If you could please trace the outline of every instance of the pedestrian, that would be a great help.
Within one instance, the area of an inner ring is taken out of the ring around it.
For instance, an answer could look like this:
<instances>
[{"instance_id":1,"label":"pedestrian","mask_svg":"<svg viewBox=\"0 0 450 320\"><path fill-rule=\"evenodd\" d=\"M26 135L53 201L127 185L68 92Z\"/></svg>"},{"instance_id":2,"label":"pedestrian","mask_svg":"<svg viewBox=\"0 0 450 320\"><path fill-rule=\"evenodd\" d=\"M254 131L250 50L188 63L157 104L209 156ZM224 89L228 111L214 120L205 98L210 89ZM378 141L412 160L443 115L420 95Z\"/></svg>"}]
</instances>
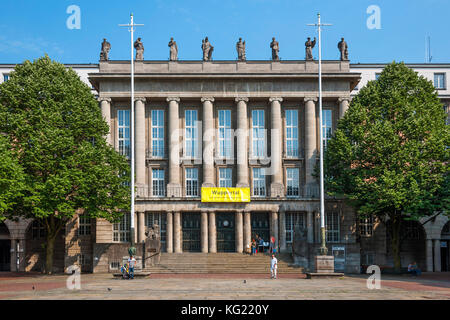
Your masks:
<instances>
[{"instance_id":1,"label":"pedestrian","mask_svg":"<svg viewBox=\"0 0 450 320\"><path fill-rule=\"evenodd\" d=\"M254 255L256 254L256 240L254 239L252 239L251 246L251 254Z\"/></svg>"},{"instance_id":2,"label":"pedestrian","mask_svg":"<svg viewBox=\"0 0 450 320\"><path fill-rule=\"evenodd\" d=\"M277 279L277 258L272 253L271 264L271 278L273 279Z\"/></svg>"},{"instance_id":3,"label":"pedestrian","mask_svg":"<svg viewBox=\"0 0 450 320\"><path fill-rule=\"evenodd\" d=\"M258 242L258 250L263 253L264 253L264 241L262 237L259 237Z\"/></svg>"},{"instance_id":4,"label":"pedestrian","mask_svg":"<svg viewBox=\"0 0 450 320\"><path fill-rule=\"evenodd\" d=\"M129 279L134 279L134 270L136 263L136 259L132 256L134 255L130 255L130 259L129 257L128 259L129 277L130 275Z\"/></svg>"}]
</instances>

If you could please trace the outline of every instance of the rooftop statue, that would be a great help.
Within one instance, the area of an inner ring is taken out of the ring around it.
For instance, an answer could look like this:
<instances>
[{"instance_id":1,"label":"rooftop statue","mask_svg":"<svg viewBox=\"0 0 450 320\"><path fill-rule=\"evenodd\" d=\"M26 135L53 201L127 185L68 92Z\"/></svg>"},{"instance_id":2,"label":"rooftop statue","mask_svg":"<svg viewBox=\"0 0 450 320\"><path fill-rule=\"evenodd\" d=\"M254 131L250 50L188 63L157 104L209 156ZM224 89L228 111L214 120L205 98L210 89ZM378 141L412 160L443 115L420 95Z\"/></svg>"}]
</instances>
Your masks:
<instances>
[{"instance_id":1,"label":"rooftop statue","mask_svg":"<svg viewBox=\"0 0 450 320\"><path fill-rule=\"evenodd\" d=\"M109 52L111 48L111 44L104 38L101 46L100 61L108 61L109 59Z\"/></svg>"},{"instance_id":2,"label":"rooftop statue","mask_svg":"<svg viewBox=\"0 0 450 320\"><path fill-rule=\"evenodd\" d=\"M340 60L343 61L347 61L349 60L348 55L348 46L344 39L345 38L341 38L341 40L338 44L338 48L340 52Z\"/></svg>"},{"instance_id":3,"label":"rooftop statue","mask_svg":"<svg viewBox=\"0 0 450 320\"><path fill-rule=\"evenodd\" d=\"M174 61L178 60L178 56L177 58L178 52L178 48L176 43L177 42L173 40L173 37L172 37L168 45L170 48L170 61Z\"/></svg>"},{"instance_id":4,"label":"rooftop statue","mask_svg":"<svg viewBox=\"0 0 450 320\"><path fill-rule=\"evenodd\" d=\"M272 60L277 61L279 61L279 54L278 56L279 50L279 45L278 41L275 40L275 37L273 37L270 46L272 49Z\"/></svg>"},{"instance_id":5,"label":"rooftop statue","mask_svg":"<svg viewBox=\"0 0 450 320\"><path fill-rule=\"evenodd\" d=\"M202 40L203 62L204 61L211 61L212 57L212 53L214 48L210 43L207 36L206 38Z\"/></svg>"},{"instance_id":6,"label":"rooftop statue","mask_svg":"<svg viewBox=\"0 0 450 320\"><path fill-rule=\"evenodd\" d=\"M245 52L246 48L245 41L242 42L242 38L239 38L239 40L236 45L236 49L238 54L238 60L241 61L245 61L246 59L246 54Z\"/></svg>"},{"instance_id":7,"label":"rooftop statue","mask_svg":"<svg viewBox=\"0 0 450 320\"><path fill-rule=\"evenodd\" d=\"M143 60L144 48L143 44L140 37L135 41L134 46L135 50L136 48L136 60Z\"/></svg>"},{"instance_id":8,"label":"rooftop statue","mask_svg":"<svg viewBox=\"0 0 450 320\"><path fill-rule=\"evenodd\" d=\"M312 42L310 37L308 37L306 42L305 43L305 49L306 53L305 58L307 60L314 60L312 53L312 49L315 47L316 41L316 37Z\"/></svg>"}]
</instances>

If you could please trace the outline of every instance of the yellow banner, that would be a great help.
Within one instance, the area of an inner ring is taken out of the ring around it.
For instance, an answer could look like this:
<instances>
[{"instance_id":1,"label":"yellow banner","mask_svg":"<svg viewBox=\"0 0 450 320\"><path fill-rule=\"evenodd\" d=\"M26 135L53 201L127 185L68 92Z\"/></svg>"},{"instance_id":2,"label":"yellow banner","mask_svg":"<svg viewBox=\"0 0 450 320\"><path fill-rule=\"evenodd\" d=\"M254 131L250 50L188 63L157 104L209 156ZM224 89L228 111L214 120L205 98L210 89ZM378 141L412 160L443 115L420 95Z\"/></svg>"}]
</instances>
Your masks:
<instances>
[{"instance_id":1,"label":"yellow banner","mask_svg":"<svg viewBox=\"0 0 450 320\"><path fill-rule=\"evenodd\" d=\"M201 190L201 201L204 202L250 202L250 188L222 188L203 187Z\"/></svg>"}]
</instances>

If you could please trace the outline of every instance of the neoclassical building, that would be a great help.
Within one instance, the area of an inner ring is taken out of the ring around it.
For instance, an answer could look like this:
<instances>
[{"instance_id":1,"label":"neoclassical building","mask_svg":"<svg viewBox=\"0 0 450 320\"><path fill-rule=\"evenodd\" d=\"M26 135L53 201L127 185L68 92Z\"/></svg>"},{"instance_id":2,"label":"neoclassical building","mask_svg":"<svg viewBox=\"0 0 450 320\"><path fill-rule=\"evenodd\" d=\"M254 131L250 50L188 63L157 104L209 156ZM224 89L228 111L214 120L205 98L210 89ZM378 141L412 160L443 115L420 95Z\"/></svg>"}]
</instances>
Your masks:
<instances>
[{"instance_id":1,"label":"neoclassical building","mask_svg":"<svg viewBox=\"0 0 450 320\"><path fill-rule=\"evenodd\" d=\"M306 255L297 257L297 263L313 268L313 258L320 244L319 189L314 173L320 144L326 145L337 125L338 120L345 114L352 96L370 73L360 65L352 65L347 61L323 61L323 122L319 122L317 61L135 61L135 163L136 169L135 242L140 243L145 239L145 228L157 223L161 229L162 251L172 254L232 252L243 253L257 233L267 241L273 235L280 252L292 252L295 228L305 228ZM81 264L84 272L108 272L116 270L129 245L131 216L128 212L117 224L75 216L58 238L55 255L55 267L62 270L74 263ZM344 200L326 197L326 213L327 243L330 254L337 253L339 271L358 273L362 264L392 265L385 225L378 221L360 220ZM111 128L106 140L122 154L129 157L131 152L130 135L130 61L100 61L98 68L75 66L97 95L102 113ZM402 253L404 265L416 259L422 269L430 271L449 270L448 244L450 240L449 221L440 214L421 226L417 223L404 226L411 239L407 238ZM43 242L45 231L37 222L21 220L0 225L0 239L11 258L2 260L10 264L9 270L37 270L44 261ZM201 191L206 187L250 188L250 201L224 203L202 202ZM323 130L324 138L320 142L319 130Z\"/></svg>"}]
</instances>

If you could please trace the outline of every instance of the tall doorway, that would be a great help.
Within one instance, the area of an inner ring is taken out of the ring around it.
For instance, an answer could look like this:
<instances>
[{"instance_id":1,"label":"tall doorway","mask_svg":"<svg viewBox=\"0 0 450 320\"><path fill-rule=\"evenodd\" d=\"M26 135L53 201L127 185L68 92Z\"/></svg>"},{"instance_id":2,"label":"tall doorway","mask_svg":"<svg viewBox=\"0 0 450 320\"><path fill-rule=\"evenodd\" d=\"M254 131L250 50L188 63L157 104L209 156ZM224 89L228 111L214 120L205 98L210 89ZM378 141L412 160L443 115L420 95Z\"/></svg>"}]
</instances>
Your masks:
<instances>
[{"instance_id":1,"label":"tall doorway","mask_svg":"<svg viewBox=\"0 0 450 320\"><path fill-rule=\"evenodd\" d=\"M0 271L11 271L10 266L11 268L11 251L10 253L11 246L11 242L8 228L7 227L4 223L0 223Z\"/></svg>"},{"instance_id":2,"label":"tall doorway","mask_svg":"<svg viewBox=\"0 0 450 320\"><path fill-rule=\"evenodd\" d=\"M217 252L236 252L235 239L235 217L234 213L216 213L216 219L217 241Z\"/></svg>"},{"instance_id":3,"label":"tall doorway","mask_svg":"<svg viewBox=\"0 0 450 320\"><path fill-rule=\"evenodd\" d=\"M182 212L182 227L183 249L184 252L201 252L201 246L200 242L201 236L201 227L200 229L201 221L201 217L200 213Z\"/></svg>"},{"instance_id":4,"label":"tall doorway","mask_svg":"<svg viewBox=\"0 0 450 320\"><path fill-rule=\"evenodd\" d=\"M252 212L251 215L251 224L252 238L255 238L256 235L262 237L265 242L269 242L270 240L270 226L269 213L267 212Z\"/></svg>"},{"instance_id":5,"label":"tall doorway","mask_svg":"<svg viewBox=\"0 0 450 320\"><path fill-rule=\"evenodd\" d=\"M440 245L441 255L441 271L446 272L450 271L450 221L446 223L446 224L442 230L441 237Z\"/></svg>"}]
</instances>

